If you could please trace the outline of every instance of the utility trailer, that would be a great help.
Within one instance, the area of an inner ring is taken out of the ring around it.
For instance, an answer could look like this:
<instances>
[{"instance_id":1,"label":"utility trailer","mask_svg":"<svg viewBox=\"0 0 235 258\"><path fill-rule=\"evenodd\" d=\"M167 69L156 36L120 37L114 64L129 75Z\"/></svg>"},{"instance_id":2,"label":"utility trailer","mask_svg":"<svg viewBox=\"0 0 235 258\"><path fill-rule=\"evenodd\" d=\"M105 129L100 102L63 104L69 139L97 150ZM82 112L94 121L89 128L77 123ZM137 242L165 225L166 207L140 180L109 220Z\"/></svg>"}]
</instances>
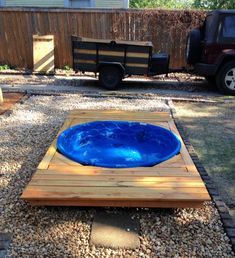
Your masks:
<instances>
[{"instance_id":1,"label":"utility trailer","mask_svg":"<svg viewBox=\"0 0 235 258\"><path fill-rule=\"evenodd\" d=\"M76 37L72 37L73 53L73 66L75 71L90 72L99 73L99 80L101 85L108 89L117 89L121 83L123 78L133 75L140 75L151 76L170 73L168 72L184 72L194 74L205 77L210 85L217 88L221 93L235 95L235 10L217 10L209 12L202 26L189 32L187 39L186 50L186 59L188 67L173 69L169 69L169 55L164 53L160 54L153 53L153 47L151 42L101 40Z\"/></svg>"},{"instance_id":2,"label":"utility trailer","mask_svg":"<svg viewBox=\"0 0 235 258\"><path fill-rule=\"evenodd\" d=\"M91 39L72 36L73 66L75 72L81 71L82 72L94 72L95 74L99 73L99 81L101 85L107 89L112 90L117 89L121 83L123 78L133 75L141 75L150 76L163 74L167 74L169 70L169 55L164 53L160 54L153 54L153 46L151 42L108 40Z\"/></svg>"}]
</instances>

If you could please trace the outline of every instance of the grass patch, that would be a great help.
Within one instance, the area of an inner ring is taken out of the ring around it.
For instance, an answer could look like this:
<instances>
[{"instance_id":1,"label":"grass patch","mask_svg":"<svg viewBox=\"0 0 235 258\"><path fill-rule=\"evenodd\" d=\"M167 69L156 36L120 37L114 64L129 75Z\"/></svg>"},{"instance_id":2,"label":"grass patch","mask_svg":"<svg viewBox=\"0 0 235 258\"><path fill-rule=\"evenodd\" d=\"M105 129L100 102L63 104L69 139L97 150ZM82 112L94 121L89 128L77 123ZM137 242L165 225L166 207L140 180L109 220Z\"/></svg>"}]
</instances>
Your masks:
<instances>
[{"instance_id":1,"label":"grass patch","mask_svg":"<svg viewBox=\"0 0 235 258\"><path fill-rule=\"evenodd\" d=\"M235 190L234 192L235 176L234 170L235 164L235 138L234 134L235 130L235 102L233 103L229 103L209 105L202 103L175 103L178 118L179 117L184 128L185 133L190 140L201 161L207 170L223 193L226 199L232 201L232 198L235 202Z\"/></svg>"}]
</instances>

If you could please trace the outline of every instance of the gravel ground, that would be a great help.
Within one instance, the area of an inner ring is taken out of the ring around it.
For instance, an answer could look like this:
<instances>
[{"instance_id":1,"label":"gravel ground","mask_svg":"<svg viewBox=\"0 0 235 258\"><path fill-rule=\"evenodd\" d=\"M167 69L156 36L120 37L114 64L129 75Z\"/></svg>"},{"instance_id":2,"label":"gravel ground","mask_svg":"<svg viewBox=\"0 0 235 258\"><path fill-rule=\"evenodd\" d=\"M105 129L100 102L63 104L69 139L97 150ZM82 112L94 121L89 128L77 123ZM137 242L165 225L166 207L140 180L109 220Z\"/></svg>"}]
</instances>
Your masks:
<instances>
[{"instance_id":1,"label":"gravel ground","mask_svg":"<svg viewBox=\"0 0 235 258\"><path fill-rule=\"evenodd\" d=\"M0 116L0 183L1 187L0 196L0 232L8 232L12 234L12 243L8 253L8 257L131 257L223 257L230 258L234 257L228 239L225 234L217 211L211 203L206 203L202 209L176 209L172 210L160 209L127 209L132 215L140 219L141 230L140 234L141 246L139 250L114 250L89 246L91 223L96 212L96 208L68 208L58 207L54 208L32 207L19 199L20 195L60 127L68 111L77 108L111 109L110 108L129 110L167 110L165 103L154 100L136 99L114 99L90 98L79 96L63 95L65 96L32 96L23 105L17 104L11 116ZM107 209L106 212L122 212L123 209Z\"/></svg>"},{"instance_id":2,"label":"gravel ground","mask_svg":"<svg viewBox=\"0 0 235 258\"><path fill-rule=\"evenodd\" d=\"M191 76L188 74L177 73L179 74L171 74L167 77L164 75L153 77L132 77L124 79L122 86L116 91L108 91L99 85L97 79L95 79L93 74L87 75L82 75L80 74L76 75L68 73L67 75L56 75L52 76L36 75L25 75L17 74L19 75L0 74L0 86L4 92L26 92L32 94L43 94L46 92L52 94L62 93L67 94L77 93L102 95L105 94L116 94L116 96L126 94L137 95L141 94L141 96L147 97L172 98L180 100L186 99L191 100L198 100L223 101L229 97L227 97L222 95L214 89L213 90L209 88L207 82L201 77Z\"/></svg>"},{"instance_id":3,"label":"gravel ground","mask_svg":"<svg viewBox=\"0 0 235 258\"><path fill-rule=\"evenodd\" d=\"M178 93L182 93L188 95L190 94L214 96L222 96L214 91L209 90L207 84L203 78L192 76L185 74L169 74L168 78L164 76L148 77L134 77L126 78L123 82L123 84L117 92L134 92L143 91L143 93L161 93L168 90L168 91L174 91L167 94ZM101 91L108 92L100 86L94 76L94 75L87 76L79 74L76 76L60 76L56 75L54 76L32 75L0 75L0 84L3 89L20 90L38 89L60 91L84 91L88 92Z\"/></svg>"}]
</instances>

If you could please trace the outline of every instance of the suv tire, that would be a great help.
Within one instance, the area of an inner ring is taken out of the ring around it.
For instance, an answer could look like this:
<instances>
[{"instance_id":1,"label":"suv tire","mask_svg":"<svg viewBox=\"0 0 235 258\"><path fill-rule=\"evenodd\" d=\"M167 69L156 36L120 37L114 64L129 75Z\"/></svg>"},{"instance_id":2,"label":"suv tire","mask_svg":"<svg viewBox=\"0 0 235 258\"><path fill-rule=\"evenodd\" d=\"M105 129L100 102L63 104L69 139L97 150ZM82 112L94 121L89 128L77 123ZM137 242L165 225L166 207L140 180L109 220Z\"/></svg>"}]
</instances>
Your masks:
<instances>
[{"instance_id":1,"label":"suv tire","mask_svg":"<svg viewBox=\"0 0 235 258\"><path fill-rule=\"evenodd\" d=\"M121 84L123 76L123 74L121 70L118 66L110 65L111 66L105 65L107 66L102 66L99 71L99 84L103 87L108 90L116 90Z\"/></svg>"},{"instance_id":2,"label":"suv tire","mask_svg":"<svg viewBox=\"0 0 235 258\"><path fill-rule=\"evenodd\" d=\"M186 50L186 58L187 64L193 65L194 64L200 61L201 51L201 34L200 29L193 29L188 35L187 39Z\"/></svg>"},{"instance_id":3,"label":"suv tire","mask_svg":"<svg viewBox=\"0 0 235 258\"><path fill-rule=\"evenodd\" d=\"M206 79L208 83L207 87L208 85L208 89L212 90L216 90L216 80L215 76L206 76L205 79Z\"/></svg>"},{"instance_id":4,"label":"suv tire","mask_svg":"<svg viewBox=\"0 0 235 258\"><path fill-rule=\"evenodd\" d=\"M218 90L222 93L226 94L235 95L235 61L231 61L229 62L224 64L220 69L216 77L216 82Z\"/></svg>"}]
</instances>

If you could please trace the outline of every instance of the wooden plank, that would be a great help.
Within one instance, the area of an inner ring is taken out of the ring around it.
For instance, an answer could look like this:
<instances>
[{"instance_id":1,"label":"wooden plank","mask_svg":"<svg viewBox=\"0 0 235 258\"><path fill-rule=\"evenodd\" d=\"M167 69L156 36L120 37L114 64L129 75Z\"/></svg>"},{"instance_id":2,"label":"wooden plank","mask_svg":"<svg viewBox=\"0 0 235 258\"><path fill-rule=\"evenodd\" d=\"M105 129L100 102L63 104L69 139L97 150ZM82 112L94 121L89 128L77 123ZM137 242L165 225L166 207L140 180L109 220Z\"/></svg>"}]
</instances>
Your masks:
<instances>
[{"instance_id":1,"label":"wooden plank","mask_svg":"<svg viewBox=\"0 0 235 258\"><path fill-rule=\"evenodd\" d=\"M71 115L73 116L69 116L69 118L73 118L73 120L72 124L80 124L95 121L108 121L106 120L115 121L128 121L144 123L154 124L155 123L156 125L156 121L154 122L153 123L153 119L143 118L138 118L138 119L134 117L124 117L118 116L106 115L102 117L101 116L87 117L88 118L82 117L78 118L77 116ZM167 128L169 128L166 120L161 118L158 118L157 121L158 125Z\"/></svg>"},{"instance_id":2,"label":"wooden plank","mask_svg":"<svg viewBox=\"0 0 235 258\"><path fill-rule=\"evenodd\" d=\"M25 94L23 93L3 93L3 100L2 104L0 101L0 115L4 113L8 110L11 110L17 102L19 102Z\"/></svg>"},{"instance_id":3,"label":"wooden plank","mask_svg":"<svg viewBox=\"0 0 235 258\"><path fill-rule=\"evenodd\" d=\"M49 165L48 174L50 170L52 174L54 170L55 171L59 172L57 173L63 172L69 174L73 173L71 174L92 175L99 174L101 175L110 174L127 175L125 174L136 175L142 175L147 176L145 175L170 176L178 176L183 175L187 176L187 174L191 175L185 167L185 165L181 167L158 167L158 165L154 167L132 168L123 169L107 168L103 168L88 166L72 166L68 165ZM45 170L42 172L45 173Z\"/></svg>"},{"instance_id":4,"label":"wooden plank","mask_svg":"<svg viewBox=\"0 0 235 258\"><path fill-rule=\"evenodd\" d=\"M159 117L154 120L151 118L146 117L138 118L134 117L136 116L123 117L125 116L111 115L98 116L88 117L79 117L75 115L69 115L68 118L73 118L74 120L74 124L96 121L103 121L107 120L116 121L130 121L144 123L154 124L159 123L167 125L166 123L167 123L169 119L168 120L164 118Z\"/></svg>"},{"instance_id":5,"label":"wooden plank","mask_svg":"<svg viewBox=\"0 0 235 258\"><path fill-rule=\"evenodd\" d=\"M57 150L56 144L57 140L57 138L55 138L52 143L45 155L43 159L40 163L38 167L38 169L47 169L49 165L50 162L55 154ZM71 122L71 120L70 119L66 119L62 127L57 135L57 136L63 131L67 128L68 128Z\"/></svg>"},{"instance_id":6,"label":"wooden plank","mask_svg":"<svg viewBox=\"0 0 235 258\"><path fill-rule=\"evenodd\" d=\"M153 122L153 121L151 118L150 120L144 119L138 119L138 120L133 117L133 118L124 119L120 119L120 117L113 117L107 118L106 116L106 119L103 119L103 121L106 120L113 121L131 121L135 122L146 123L156 125L163 127L167 129L169 129L169 125L168 122L164 121ZM75 125L80 124L87 123L99 120L100 121L102 121L101 119L93 118L82 118L78 119L77 117L71 117L71 116L68 118L72 119L71 125Z\"/></svg>"},{"instance_id":7,"label":"wooden plank","mask_svg":"<svg viewBox=\"0 0 235 258\"><path fill-rule=\"evenodd\" d=\"M120 52L104 50L99 50L99 55L110 56L115 56L124 57L124 51ZM149 58L149 54L147 53L127 52L126 58L132 57L147 58L147 59ZM96 50L82 49L74 49L74 53L81 54L85 54L96 55Z\"/></svg>"},{"instance_id":8,"label":"wooden plank","mask_svg":"<svg viewBox=\"0 0 235 258\"><path fill-rule=\"evenodd\" d=\"M82 116L91 117L88 115L102 116L105 114L110 114L114 115L116 114L122 116L129 116L131 115L137 117L135 118L139 118L146 117L156 119L157 117L161 117L170 118L170 114L167 112L150 112L144 111L140 112L136 111L128 111L110 110L89 110L79 109L75 109L70 112L69 115L77 115L78 117L82 115Z\"/></svg>"},{"instance_id":9,"label":"wooden plank","mask_svg":"<svg viewBox=\"0 0 235 258\"><path fill-rule=\"evenodd\" d=\"M86 177L85 179L81 177L70 175L72 176L68 176L48 178L46 175L44 178L39 178L39 176L34 176L29 186L47 186L72 187L133 187L144 188L148 187L155 188L172 188L170 187L179 188L197 188L204 189L204 184L199 178L193 179L195 178L187 178L183 179L178 177L178 178L171 177L169 180L169 178L143 177L123 177L125 178L117 177L119 178L113 177L94 177L96 178ZM164 180L158 180L162 178Z\"/></svg>"},{"instance_id":10,"label":"wooden plank","mask_svg":"<svg viewBox=\"0 0 235 258\"><path fill-rule=\"evenodd\" d=\"M133 174L127 173L123 175L123 174L96 174L88 175L90 174L69 173L65 173L65 171L60 171L62 172L55 171L39 170L34 175L32 179L32 181L37 180L48 180L61 181L65 180L70 181L109 181L119 181L124 182L128 181L143 182L163 182L167 181L174 182L183 182L198 181L202 182L200 176L194 176L190 175L188 176L186 175L176 176L170 175L171 176L166 175L168 174L159 176L158 174L153 175L149 175L147 172L146 175Z\"/></svg>"},{"instance_id":11,"label":"wooden plank","mask_svg":"<svg viewBox=\"0 0 235 258\"><path fill-rule=\"evenodd\" d=\"M179 138L181 141L181 151L182 157L189 172L195 174L199 174L195 165L194 164L193 160L191 158L183 141L178 130L175 125L173 120L171 120L167 123L169 123L170 130L177 134Z\"/></svg>"},{"instance_id":12,"label":"wooden plank","mask_svg":"<svg viewBox=\"0 0 235 258\"><path fill-rule=\"evenodd\" d=\"M94 169L92 166L91 169L79 169L75 167L71 168L73 169L68 169L65 167L60 168L59 166L54 166L47 170L39 170L35 173L38 175L42 174L51 175L52 178L56 176L53 175L71 175L69 174L75 175L86 176L86 175L91 177L95 175L103 176L107 175L116 176L120 175L121 176L134 176L149 177L147 176L154 177L166 177L164 176L171 177L182 177L180 176L186 177L197 176L188 172L187 169L183 168L177 168L173 169L163 168L164 169L160 170L148 169L150 170L144 169L141 170L139 169L135 171L133 168L132 170L128 169L124 170L113 170L115 169L110 170Z\"/></svg>"},{"instance_id":13,"label":"wooden plank","mask_svg":"<svg viewBox=\"0 0 235 258\"><path fill-rule=\"evenodd\" d=\"M98 115L107 114L113 113L111 114L117 114L127 116L131 114L137 117L143 117L141 116L146 115L149 117L150 117L154 118L158 116L163 117L170 117L170 116L169 112L158 112L140 111L142 112L134 111L116 110L115 109L107 110L95 110L89 109L91 110L81 109L75 109L70 112L69 113L69 114L78 115L85 115L94 114Z\"/></svg>"},{"instance_id":14,"label":"wooden plank","mask_svg":"<svg viewBox=\"0 0 235 258\"><path fill-rule=\"evenodd\" d=\"M90 198L102 200L106 199L119 200L147 200L149 199L157 201L158 200L193 200L197 201L204 200L210 200L209 196L206 189L204 187L200 188L172 188L174 187L166 188L155 188L147 187L149 188L131 187L71 187L45 186L33 186L29 185L23 193L22 198L29 200L37 199L39 195L43 199L51 199L53 196L53 199L61 199L65 200L70 198L77 199L89 200Z\"/></svg>"}]
</instances>

